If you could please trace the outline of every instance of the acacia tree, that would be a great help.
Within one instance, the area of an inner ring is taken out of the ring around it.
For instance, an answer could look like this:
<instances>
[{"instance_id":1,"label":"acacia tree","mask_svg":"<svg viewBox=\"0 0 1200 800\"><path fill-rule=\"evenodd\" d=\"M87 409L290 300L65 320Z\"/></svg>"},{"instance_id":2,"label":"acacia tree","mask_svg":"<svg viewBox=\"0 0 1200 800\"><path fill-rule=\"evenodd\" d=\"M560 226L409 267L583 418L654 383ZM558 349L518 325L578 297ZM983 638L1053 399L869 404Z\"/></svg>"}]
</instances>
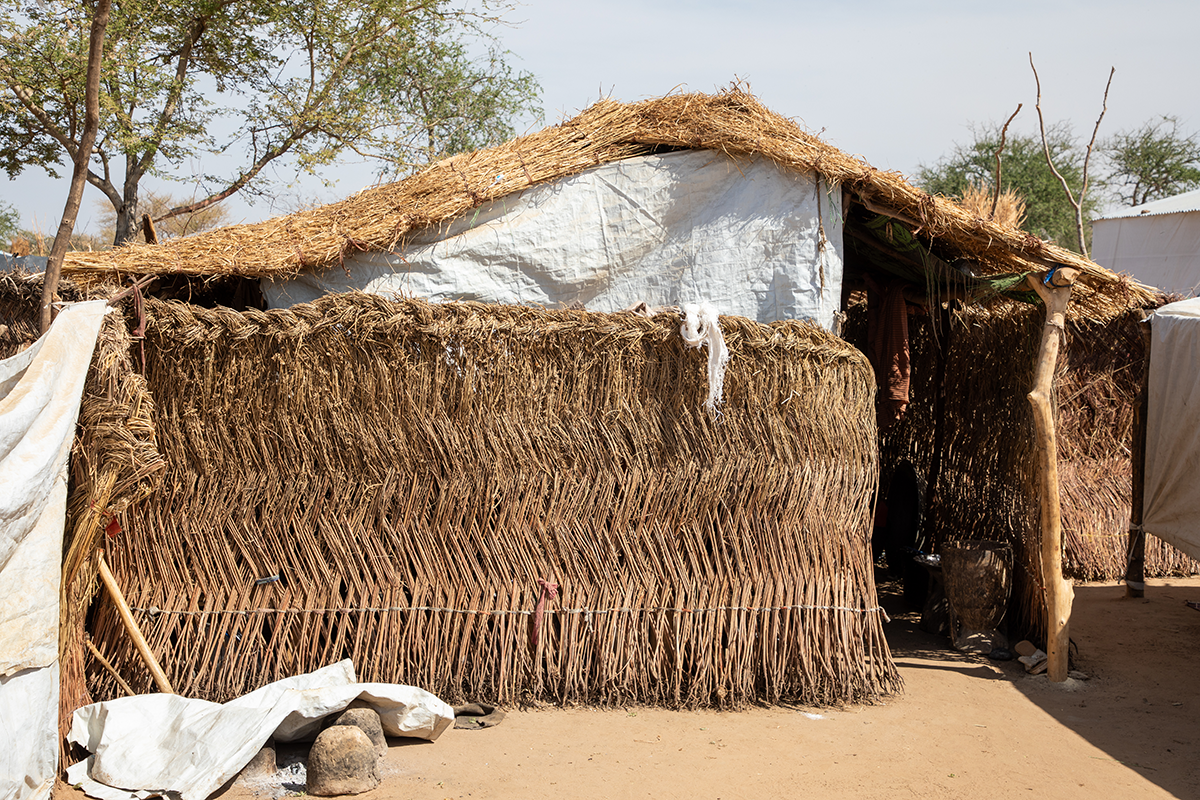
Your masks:
<instances>
[{"instance_id":1,"label":"acacia tree","mask_svg":"<svg viewBox=\"0 0 1200 800\"><path fill-rule=\"evenodd\" d=\"M191 213L171 213L175 209L184 207L193 201L182 201L168 193L148 189L139 194L139 204L142 214L163 222L156 226L156 234L159 241L190 235L227 224L231 219L227 206L215 203ZM109 229L115 226L116 212L106 200L98 200L99 211L96 223Z\"/></svg>"},{"instance_id":2,"label":"acacia tree","mask_svg":"<svg viewBox=\"0 0 1200 800\"><path fill-rule=\"evenodd\" d=\"M1173 116L1166 115L1145 123L1135 130L1119 132L1102 143L1101 151L1109 163L1108 185L1116 199L1129 206L1135 206L1200 187L1200 134L1184 135L1179 129L1179 120Z\"/></svg>"},{"instance_id":3,"label":"acacia tree","mask_svg":"<svg viewBox=\"0 0 1200 800\"><path fill-rule=\"evenodd\" d=\"M514 118L536 110L538 87L531 75L512 70L489 31L508 7L484 0L472 10L454 10L446 0L124 0L113 4L102 73L100 132L91 155L88 182L103 192L116 212L114 244L126 243L140 231L139 186L144 176L179 177L180 167L198 160L235 164L227 170L185 176L204 188L200 200L168 210L162 218L195 212L238 193L264 193L273 162L316 175L347 150L381 159L381 171L400 174L434 157L510 139ZM11 0L0 12L0 162L11 178L32 165L55 175L57 166L80 151L88 27L87 5L79 0ZM482 58L471 57L472 47L487 51Z\"/></svg>"},{"instance_id":4,"label":"acacia tree","mask_svg":"<svg viewBox=\"0 0 1200 800\"><path fill-rule=\"evenodd\" d=\"M20 220L20 215L17 208L6 202L0 201L0 249L7 248L10 239L16 235L18 231Z\"/></svg>"},{"instance_id":5,"label":"acacia tree","mask_svg":"<svg viewBox=\"0 0 1200 800\"><path fill-rule=\"evenodd\" d=\"M1075 210L1068 200L1058 179L1047 163L1041 138L1037 135L1015 134L1009 132L1002 151L1003 168L1000 191L1016 193L1026 204L1026 214L1023 229L1041 238L1063 243L1072 243L1076 238ZM996 153L1000 148L1002 126L994 123L971 126L972 142L955 145L951 151L933 164L919 166L915 180L918 185L932 193L961 199L971 187L992 186L996 173ZM1084 155L1067 123L1055 123L1046 127L1046 145L1059 172L1077 194L1082 190ZM1090 195L1084 198L1083 212L1089 215L1099 209L1096 200Z\"/></svg>"}]
</instances>

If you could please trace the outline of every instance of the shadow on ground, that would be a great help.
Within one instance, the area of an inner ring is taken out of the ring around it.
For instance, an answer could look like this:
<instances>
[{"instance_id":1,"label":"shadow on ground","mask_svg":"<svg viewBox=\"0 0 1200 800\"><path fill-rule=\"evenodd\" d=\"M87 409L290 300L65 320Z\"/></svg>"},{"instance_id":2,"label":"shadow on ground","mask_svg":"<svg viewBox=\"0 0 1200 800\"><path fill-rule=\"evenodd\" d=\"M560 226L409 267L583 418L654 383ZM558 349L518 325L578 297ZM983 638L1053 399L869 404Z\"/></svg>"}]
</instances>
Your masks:
<instances>
[{"instance_id":1,"label":"shadow on ground","mask_svg":"<svg viewBox=\"0 0 1200 800\"><path fill-rule=\"evenodd\" d=\"M1122 583L1077 585L1070 630L1073 647L1073 665L1090 679L1053 685L1045 676L1028 676L1018 661L1000 662L954 651L947 636L936 636L919 629L920 613L906 606L897 586L883 581L879 588L881 602L893 620L885 628L894 659L903 668L950 670L982 679L1007 681L1063 727L1065 735L1076 734L1111 758L1179 798L1200 797L1200 761L1194 757L1200 741L1200 612L1186 605L1185 601L1200 601L1200 577L1149 580L1144 599L1126 599Z\"/></svg>"}]
</instances>

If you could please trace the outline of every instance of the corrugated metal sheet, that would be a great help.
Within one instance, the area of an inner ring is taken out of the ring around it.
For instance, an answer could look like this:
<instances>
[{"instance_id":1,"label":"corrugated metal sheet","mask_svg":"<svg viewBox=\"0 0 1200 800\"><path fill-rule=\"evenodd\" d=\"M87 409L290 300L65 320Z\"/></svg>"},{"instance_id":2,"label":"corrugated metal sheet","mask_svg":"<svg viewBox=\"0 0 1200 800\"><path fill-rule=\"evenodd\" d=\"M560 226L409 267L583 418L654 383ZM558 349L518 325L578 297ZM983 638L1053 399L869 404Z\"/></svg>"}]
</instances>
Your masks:
<instances>
[{"instance_id":1,"label":"corrugated metal sheet","mask_svg":"<svg viewBox=\"0 0 1200 800\"><path fill-rule=\"evenodd\" d=\"M1151 202L1138 206L1118 210L1097 218L1095 223L1103 220L1200 211L1200 189Z\"/></svg>"}]
</instances>

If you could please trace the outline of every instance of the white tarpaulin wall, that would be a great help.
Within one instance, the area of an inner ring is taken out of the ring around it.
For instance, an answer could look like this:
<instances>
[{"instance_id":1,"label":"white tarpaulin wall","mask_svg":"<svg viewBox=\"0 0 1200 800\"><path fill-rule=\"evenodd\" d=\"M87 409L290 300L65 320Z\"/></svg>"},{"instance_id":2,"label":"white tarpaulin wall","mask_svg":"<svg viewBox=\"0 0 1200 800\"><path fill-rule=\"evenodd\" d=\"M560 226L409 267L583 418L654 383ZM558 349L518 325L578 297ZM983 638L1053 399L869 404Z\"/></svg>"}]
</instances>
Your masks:
<instances>
[{"instance_id":1,"label":"white tarpaulin wall","mask_svg":"<svg viewBox=\"0 0 1200 800\"><path fill-rule=\"evenodd\" d=\"M104 300L72 305L62 311L46 335L21 353L0 362L0 800L22 800L47 798L57 773L59 684L58 677L59 607L63 534L67 488L67 464L85 379L101 322L108 308Z\"/></svg>"},{"instance_id":2,"label":"white tarpaulin wall","mask_svg":"<svg viewBox=\"0 0 1200 800\"><path fill-rule=\"evenodd\" d=\"M1200 286L1200 190L1121 211L1122 215L1093 221L1092 259L1115 272L1131 274L1138 281L1168 292L1194 296Z\"/></svg>"},{"instance_id":3,"label":"white tarpaulin wall","mask_svg":"<svg viewBox=\"0 0 1200 800\"><path fill-rule=\"evenodd\" d=\"M735 160L714 151L684 151L607 163L586 172L486 203L441 228L415 236L401 252L358 253L321 275L306 273L291 281L262 283L269 307L285 307L333 292L353 290L445 301L462 300L555 306L580 303L592 311L616 311L643 301L653 306L708 301L722 312L762 321L811 318L829 330L840 304L843 256L840 190L810 174L784 170L766 159Z\"/></svg>"},{"instance_id":4,"label":"white tarpaulin wall","mask_svg":"<svg viewBox=\"0 0 1200 800\"><path fill-rule=\"evenodd\" d=\"M1143 526L1146 532L1171 544L1193 558L1200 559L1200 298L1164 305L1151 318L1151 357L1148 390Z\"/></svg>"}]
</instances>

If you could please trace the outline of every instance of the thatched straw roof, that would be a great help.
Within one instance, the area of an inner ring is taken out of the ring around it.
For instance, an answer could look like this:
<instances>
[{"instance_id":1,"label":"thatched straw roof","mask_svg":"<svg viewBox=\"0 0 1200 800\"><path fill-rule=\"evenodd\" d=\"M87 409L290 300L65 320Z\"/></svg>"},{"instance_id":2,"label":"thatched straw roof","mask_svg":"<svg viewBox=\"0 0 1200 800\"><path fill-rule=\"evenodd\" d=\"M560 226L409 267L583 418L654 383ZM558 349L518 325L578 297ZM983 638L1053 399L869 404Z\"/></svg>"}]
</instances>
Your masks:
<instances>
[{"instance_id":1,"label":"thatched straw roof","mask_svg":"<svg viewBox=\"0 0 1200 800\"><path fill-rule=\"evenodd\" d=\"M412 231L448 220L472 208L539 183L554 181L605 163L671 149L712 149L736 158L763 156L789 169L812 171L840 185L869 210L893 217L955 258L968 260L979 275L1039 271L1056 264L1080 269L1081 282L1123 308L1150 297L1150 291L1076 254L1017 229L988 221L941 196L932 196L908 183L899 173L880 170L825 143L790 120L770 111L749 93L735 87L717 94L680 94L629 104L603 99L571 120L495 147L445 159L400 182L365 190L343 201L257 223L231 226L155 245L134 244L105 253L72 253L63 269L79 281L118 274L171 274L206 276L289 277L307 268L322 272L338 265L353 251L394 249ZM1083 301L1091 305L1095 301L1085 289Z\"/></svg>"}]
</instances>

